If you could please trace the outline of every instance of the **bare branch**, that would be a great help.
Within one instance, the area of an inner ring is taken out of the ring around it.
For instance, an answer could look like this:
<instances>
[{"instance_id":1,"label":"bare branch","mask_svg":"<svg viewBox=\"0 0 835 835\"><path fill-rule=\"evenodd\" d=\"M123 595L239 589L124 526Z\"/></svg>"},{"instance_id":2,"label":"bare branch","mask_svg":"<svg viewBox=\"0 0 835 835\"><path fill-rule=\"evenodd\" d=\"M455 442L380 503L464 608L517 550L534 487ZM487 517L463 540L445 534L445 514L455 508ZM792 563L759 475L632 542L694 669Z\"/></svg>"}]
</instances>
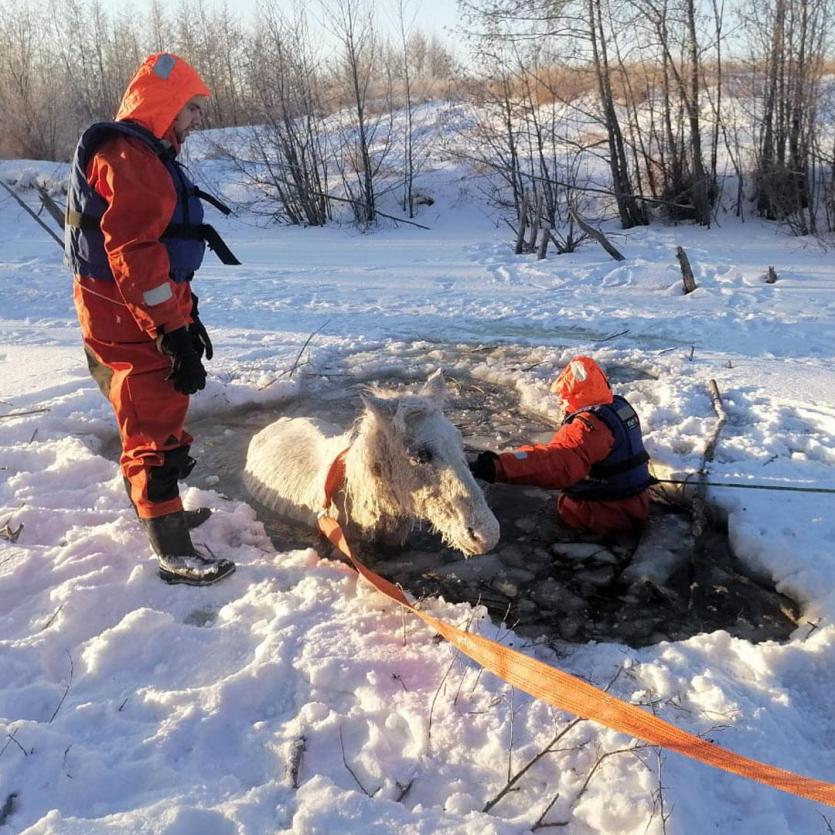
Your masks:
<instances>
[{"instance_id":1,"label":"bare branch","mask_svg":"<svg viewBox=\"0 0 835 835\"><path fill-rule=\"evenodd\" d=\"M293 788L299 788L299 771L304 752L306 751L306 740L303 735L294 740L292 745L288 770ZM343 750L343 762L344 760L344 748ZM340 731L340 740L341 738L341 729Z\"/></svg>"},{"instance_id":2,"label":"bare branch","mask_svg":"<svg viewBox=\"0 0 835 835\"><path fill-rule=\"evenodd\" d=\"M369 793L368 791L363 785L353 770L348 764L346 759L345 752L342 729L340 724L339 733L340 745L343 763L360 789L367 797L372 797L378 793L380 787L372 793Z\"/></svg>"},{"instance_id":3,"label":"bare branch","mask_svg":"<svg viewBox=\"0 0 835 835\"><path fill-rule=\"evenodd\" d=\"M0 184L10 195L30 216L40 226L48 233L63 251L64 244L60 237L38 217L38 215L5 183L0 180Z\"/></svg>"},{"instance_id":4,"label":"bare branch","mask_svg":"<svg viewBox=\"0 0 835 835\"><path fill-rule=\"evenodd\" d=\"M62 706L67 696L73 681L74 667L73 661L69 651L65 650L70 663L70 669L67 684L64 692L60 700L47 724L51 724L56 717Z\"/></svg>"}]
</instances>

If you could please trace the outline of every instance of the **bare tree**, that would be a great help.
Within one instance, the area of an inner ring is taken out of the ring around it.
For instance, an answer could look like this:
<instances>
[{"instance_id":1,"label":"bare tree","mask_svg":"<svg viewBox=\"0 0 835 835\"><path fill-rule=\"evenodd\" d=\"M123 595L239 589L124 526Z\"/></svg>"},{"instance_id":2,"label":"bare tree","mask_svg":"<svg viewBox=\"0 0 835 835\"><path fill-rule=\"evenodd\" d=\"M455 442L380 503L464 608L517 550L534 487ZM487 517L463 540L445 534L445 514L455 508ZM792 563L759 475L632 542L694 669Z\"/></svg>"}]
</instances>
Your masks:
<instances>
[{"instance_id":1,"label":"bare tree","mask_svg":"<svg viewBox=\"0 0 835 835\"><path fill-rule=\"evenodd\" d=\"M346 194L351 203L357 223L366 227L376 221L376 182L382 163L390 148L390 139L382 137L384 146L373 159L371 149L372 143L380 137L381 118L372 116L369 107L369 94L378 58L379 43L373 20L373 11L367 0L319 0L326 26L338 41L340 51L337 72L338 79L343 84L349 98L352 118L341 135L341 148L336 160Z\"/></svg>"},{"instance_id":2,"label":"bare tree","mask_svg":"<svg viewBox=\"0 0 835 835\"><path fill-rule=\"evenodd\" d=\"M609 162L615 196L622 225L627 228L648 223L643 205L636 200L633 192L625 146L612 88L610 65L607 42L608 34L602 11L602 0L587 0L588 35L592 51L594 69L597 77L600 102L609 145Z\"/></svg>"},{"instance_id":3,"label":"bare tree","mask_svg":"<svg viewBox=\"0 0 835 835\"><path fill-rule=\"evenodd\" d=\"M60 113L50 102L55 86L51 80L61 77L49 52L42 49L42 19L39 6L12 2L0 2L0 111L3 123L3 135L0 140L12 154L41 159L55 158L60 144Z\"/></svg>"},{"instance_id":4,"label":"bare tree","mask_svg":"<svg viewBox=\"0 0 835 835\"><path fill-rule=\"evenodd\" d=\"M260 10L249 69L249 84L252 90L252 115L257 124L248 131L250 158L231 154L250 185L255 185L264 197L274 218L295 224L324 225L331 216L328 188L327 159L317 65L313 56L307 16L301 4L297 4L291 18L280 12L275 1L263 5Z\"/></svg>"},{"instance_id":5,"label":"bare tree","mask_svg":"<svg viewBox=\"0 0 835 835\"><path fill-rule=\"evenodd\" d=\"M505 107L508 114L518 105L518 79L522 80L523 95L529 73L535 88L547 87L553 98L575 109L580 116L593 119L604 129L608 151L606 158L612 180L611 195L624 228L648 222L646 214L633 188L634 171L629 161L612 80L613 72L610 61L610 45L613 35L610 13L603 0L565 0L558 2L543 0L458 0L472 38L480 50L498 52L509 49L509 43L529 44L523 63L517 59L511 89L511 106ZM598 108L594 113L583 102L578 102L552 85L543 84L544 73L538 57L534 67L529 60L537 54L537 42L547 44L547 54L555 64L558 54L563 66L588 68L593 78ZM540 102L528 90L526 116L533 128L533 136L541 135L541 129L536 124ZM550 180L540 172L534 176ZM544 159L534 147L534 155Z\"/></svg>"},{"instance_id":6,"label":"bare tree","mask_svg":"<svg viewBox=\"0 0 835 835\"><path fill-rule=\"evenodd\" d=\"M661 72L659 97L662 114L661 128L643 149L645 154L657 153L658 164L654 166L646 156L648 170L656 169L662 183L661 198L676 204L692 204L692 211L687 213L701 224L710 225L712 214L712 202L716 192L716 150L720 113L718 100L714 109L715 123L711 152L710 171L705 168L703 147L702 96L705 79L702 42L703 37L695 0L632 0L635 9L647 31L643 33L650 56L650 71L660 65ZM677 218L682 216L682 209L676 209L670 213ZM721 75L716 74L717 91L721 90ZM650 178L654 186L656 178L653 174ZM719 49L720 41L714 46Z\"/></svg>"},{"instance_id":7,"label":"bare tree","mask_svg":"<svg viewBox=\"0 0 835 835\"><path fill-rule=\"evenodd\" d=\"M832 0L769 0L742 15L752 50L752 70L762 91L759 122L762 126L758 139L755 179L757 186L757 209L763 217L787 221L797 234L815 233L817 228L817 180L815 176L818 123L817 105L825 61L831 40L833 15Z\"/></svg>"},{"instance_id":8,"label":"bare tree","mask_svg":"<svg viewBox=\"0 0 835 835\"><path fill-rule=\"evenodd\" d=\"M414 179L415 173L414 150L414 132L413 121L414 113L412 91L412 72L409 59L409 47L411 32L414 22L414 12L408 12L406 0L394 0L395 4L394 8L399 37L405 116L406 114L406 125L404 131L403 187L402 208L409 218L414 218Z\"/></svg>"}]
</instances>

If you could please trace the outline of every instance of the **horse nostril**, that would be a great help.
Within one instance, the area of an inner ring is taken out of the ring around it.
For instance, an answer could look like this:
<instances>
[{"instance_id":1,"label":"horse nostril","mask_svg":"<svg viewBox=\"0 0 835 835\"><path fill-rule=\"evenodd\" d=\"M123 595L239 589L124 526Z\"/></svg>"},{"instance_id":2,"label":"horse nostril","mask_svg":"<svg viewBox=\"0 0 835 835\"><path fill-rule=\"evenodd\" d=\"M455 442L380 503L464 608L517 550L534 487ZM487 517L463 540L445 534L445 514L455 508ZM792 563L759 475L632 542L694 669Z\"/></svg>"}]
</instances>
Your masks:
<instances>
[{"instance_id":1,"label":"horse nostril","mask_svg":"<svg viewBox=\"0 0 835 835\"><path fill-rule=\"evenodd\" d=\"M472 527L468 527L467 529L467 533L470 538L474 540L478 540L479 538L476 533L474 529Z\"/></svg>"}]
</instances>

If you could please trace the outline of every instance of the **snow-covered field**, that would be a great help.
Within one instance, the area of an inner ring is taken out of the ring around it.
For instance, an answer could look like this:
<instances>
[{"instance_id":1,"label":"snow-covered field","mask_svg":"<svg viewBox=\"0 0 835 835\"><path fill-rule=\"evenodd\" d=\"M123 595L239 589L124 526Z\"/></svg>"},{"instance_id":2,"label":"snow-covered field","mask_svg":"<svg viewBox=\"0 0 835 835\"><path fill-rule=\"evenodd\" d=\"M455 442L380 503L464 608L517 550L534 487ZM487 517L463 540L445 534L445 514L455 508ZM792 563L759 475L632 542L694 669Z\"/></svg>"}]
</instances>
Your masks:
<instances>
[{"instance_id":1,"label":"snow-covered field","mask_svg":"<svg viewBox=\"0 0 835 835\"><path fill-rule=\"evenodd\" d=\"M832 832L835 811L649 748L605 758L585 785L601 754L633 745L630 739L585 721L576 726L485 814L482 809L571 719L480 671L417 622L403 624L400 613L344 566L309 551L276 552L252 508L207 489L184 488L186 505L209 504L215 513L194 538L240 566L233 578L207 590L164 585L127 501L115 464L101 454L115 434L109 406L88 376L60 250L4 193L0 193L0 525L10 524L0 544L0 833L158 833L204 835L235 833L524 833L550 822L571 833L723 833L767 835ZM557 415L546 388L559 367L575 353L589 353L605 365L631 365L647 373L621 389L641 413L651 455L680 471L694 471L716 421L706 383L716 379L728 414L711 474L715 481L835 488L835 270L831 253L761 222L721 217L718 229L653 225L615 238L627 260L617 264L594 245L543 262L512 254L509 230L485 210L467 173L451 168L425 177L423 185L439 199L418 218L432 230L388 226L365 236L347 228L261 228L249 217L215 222L244 265L224 268L209 255L195 286L216 350L207 389L192 400L193 417L218 416L247 403L280 405L306 388L325 389L391 373L427 374L447 344L509 344L526 349L453 369L514 388L532 412ZM802 616L789 643L755 645L720 632L636 650L613 644L565 645L559 655L490 622L483 608L428 602L437 615L503 641L602 686L617 676L612 692L735 751L799 773L835 782L835 495L717 489L709 496L728 511L732 544L748 565L802 605ZM13 182L32 173L61 177L54 163L0 162L0 177ZM675 246L687 249L700 289L683 296ZM301 738L304 744L295 787L290 765ZM762 281L769 264L779 273L776 285Z\"/></svg>"}]
</instances>

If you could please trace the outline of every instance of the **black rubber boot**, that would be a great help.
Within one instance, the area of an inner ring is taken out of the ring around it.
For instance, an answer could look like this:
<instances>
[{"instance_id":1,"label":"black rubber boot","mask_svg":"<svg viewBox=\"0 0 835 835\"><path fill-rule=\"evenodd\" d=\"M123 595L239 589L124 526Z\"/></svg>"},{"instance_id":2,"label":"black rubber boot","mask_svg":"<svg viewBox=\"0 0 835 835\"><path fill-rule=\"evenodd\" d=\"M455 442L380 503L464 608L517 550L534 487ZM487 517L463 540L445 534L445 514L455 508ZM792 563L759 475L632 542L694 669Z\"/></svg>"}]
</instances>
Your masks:
<instances>
[{"instance_id":1,"label":"black rubber boot","mask_svg":"<svg viewBox=\"0 0 835 835\"><path fill-rule=\"evenodd\" d=\"M212 514L211 508L205 507L200 507L194 510L184 510L187 526L189 530L193 530L203 524ZM137 511L132 499L130 481L123 476L123 481L127 495L135 511Z\"/></svg>"},{"instance_id":2,"label":"black rubber boot","mask_svg":"<svg viewBox=\"0 0 835 835\"><path fill-rule=\"evenodd\" d=\"M207 507L200 507L193 510L184 510L183 512L185 516L188 529L192 530L203 524L212 514L212 510Z\"/></svg>"},{"instance_id":3,"label":"black rubber boot","mask_svg":"<svg viewBox=\"0 0 835 835\"><path fill-rule=\"evenodd\" d=\"M150 544L158 557L160 578L171 584L180 583L195 585L207 585L215 583L234 572L236 567L231 560L205 557L197 552L191 540L184 511L179 512L141 521L146 530Z\"/></svg>"}]
</instances>

